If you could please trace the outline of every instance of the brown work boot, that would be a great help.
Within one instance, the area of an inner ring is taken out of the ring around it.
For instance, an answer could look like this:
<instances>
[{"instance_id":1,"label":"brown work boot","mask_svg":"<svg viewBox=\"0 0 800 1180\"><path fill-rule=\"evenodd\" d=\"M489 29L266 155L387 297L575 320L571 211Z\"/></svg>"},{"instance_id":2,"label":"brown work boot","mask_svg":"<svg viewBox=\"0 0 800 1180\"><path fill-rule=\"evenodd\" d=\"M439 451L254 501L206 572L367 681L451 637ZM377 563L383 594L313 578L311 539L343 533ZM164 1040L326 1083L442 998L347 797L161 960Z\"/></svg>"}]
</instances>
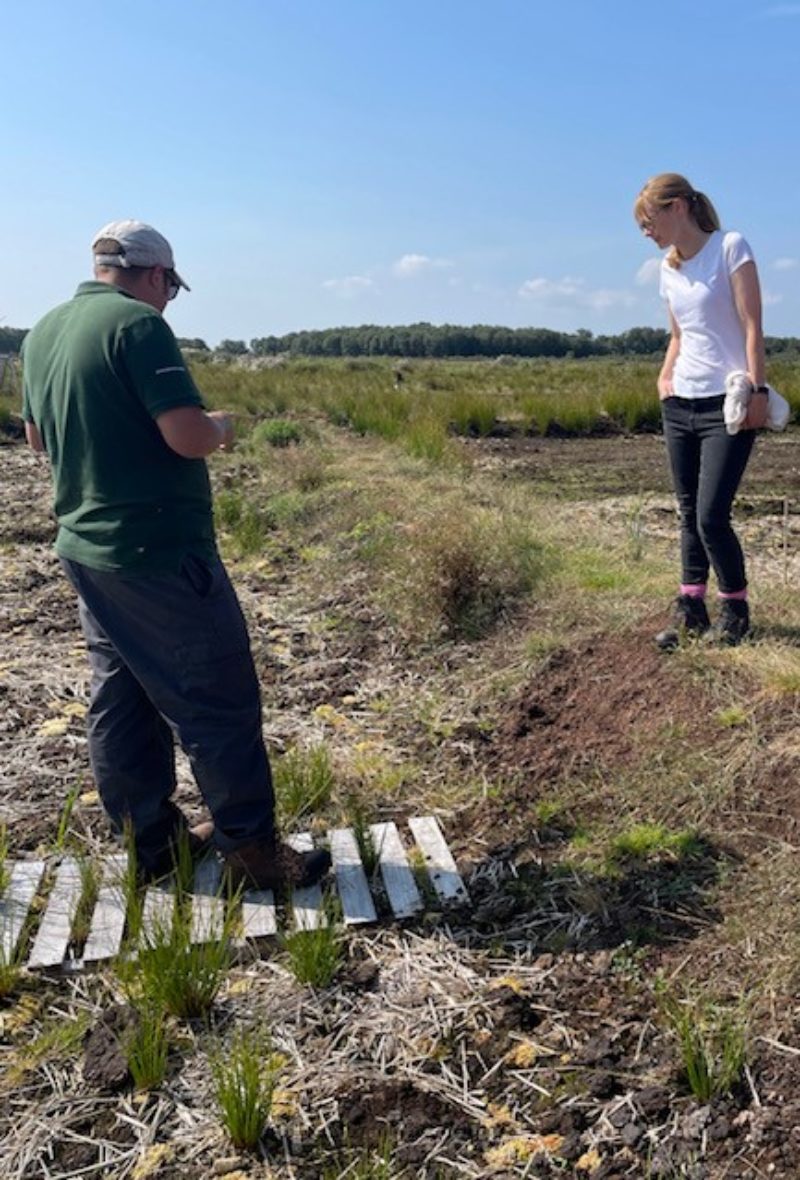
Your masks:
<instances>
[{"instance_id":1,"label":"brown work boot","mask_svg":"<svg viewBox=\"0 0 800 1180\"><path fill-rule=\"evenodd\" d=\"M289 888L302 888L316 884L328 871L332 864L330 853L323 848L299 853L285 843L264 841L243 846L224 855L225 873L228 880L234 888L241 886L248 889L283 891Z\"/></svg>"}]
</instances>

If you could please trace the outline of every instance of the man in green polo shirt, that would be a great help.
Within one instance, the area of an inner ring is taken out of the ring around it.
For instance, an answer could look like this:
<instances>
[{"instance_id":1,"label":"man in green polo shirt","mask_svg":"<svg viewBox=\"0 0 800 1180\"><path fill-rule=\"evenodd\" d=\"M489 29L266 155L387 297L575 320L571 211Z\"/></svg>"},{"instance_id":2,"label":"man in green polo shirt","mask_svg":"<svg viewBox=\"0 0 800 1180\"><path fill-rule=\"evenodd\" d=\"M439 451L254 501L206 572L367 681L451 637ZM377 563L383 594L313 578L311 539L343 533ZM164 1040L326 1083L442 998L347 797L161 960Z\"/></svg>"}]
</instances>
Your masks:
<instances>
[{"instance_id":1,"label":"man in green polo shirt","mask_svg":"<svg viewBox=\"0 0 800 1180\"><path fill-rule=\"evenodd\" d=\"M175 789L174 740L180 741L214 822L189 831L190 847L199 852L210 838L222 855L231 881L262 888L312 884L327 871L331 859L324 849L300 855L276 839L270 770L262 734L260 695L242 611L216 548L206 455L233 445L232 419L223 411L206 411L162 311L186 284L176 271L170 243L151 226L131 220L107 224L93 239L95 281L81 283L73 299L49 312L30 332L23 343L24 413L28 443L49 455L58 528L56 551L76 592L92 670L88 730L90 758L101 799L117 832L131 824L141 874L155 879L172 869L177 841L187 824L171 797Z\"/></svg>"}]
</instances>

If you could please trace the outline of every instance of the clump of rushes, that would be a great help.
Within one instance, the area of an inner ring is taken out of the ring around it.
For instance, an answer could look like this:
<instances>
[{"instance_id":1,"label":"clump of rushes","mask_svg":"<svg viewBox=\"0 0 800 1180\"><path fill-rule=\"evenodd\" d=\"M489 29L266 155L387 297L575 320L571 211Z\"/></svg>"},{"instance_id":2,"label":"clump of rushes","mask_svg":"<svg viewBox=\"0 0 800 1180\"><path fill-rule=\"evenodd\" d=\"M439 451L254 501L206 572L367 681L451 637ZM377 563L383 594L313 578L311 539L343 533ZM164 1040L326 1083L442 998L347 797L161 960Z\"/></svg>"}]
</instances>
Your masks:
<instances>
[{"instance_id":1,"label":"clump of rushes","mask_svg":"<svg viewBox=\"0 0 800 1180\"><path fill-rule=\"evenodd\" d=\"M63 805L54 842L54 852L62 852L65 846L72 814L81 789L81 782L76 782L69 791Z\"/></svg>"},{"instance_id":2,"label":"clump of rushes","mask_svg":"<svg viewBox=\"0 0 800 1180\"><path fill-rule=\"evenodd\" d=\"M160 1085L166 1075L170 1043L166 1013L161 1005L144 997L134 1006L135 1018L131 1028L123 1039L123 1049L134 1085L139 1090L150 1090Z\"/></svg>"},{"instance_id":3,"label":"clump of rushes","mask_svg":"<svg viewBox=\"0 0 800 1180\"><path fill-rule=\"evenodd\" d=\"M241 1030L230 1043L222 1047L211 1058L214 1094L222 1122L234 1146L238 1149L253 1151L258 1145L271 1115L273 1096L283 1059L272 1052L269 1036L264 1031Z\"/></svg>"},{"instance_id":4,"label":"clump of rushes","mask_svg":"<svg viewBox=\"0 0 800 1180\"><path fill-rule=\"evenodd\" d=\"M122 959L118 965L118 972L134 1006L144 1003L182 1018L199 1017L209 1011L224 981L232 959L232 936L236 921L235 898L226 899L222 928L217 936L207 941L193 942L191 893L186 883L190 871L185 862L188 853L179 853L175 881L175 898L172 913L157 921L140 936L140 950L136 959Z\"/></svg>"},{"instance_id":5,"label":"clump of rushes","mask_svg":"<svg viewBox=\"0 0 800 1180\"><path fill-rule=\"evenodd\" d=\"M344 811L346 824L352 831L355 837L362 865L367 877L372 877L376 873L380 859L380 849L376 843L371 827L367 811L362 801L352 794L346 799Z\"/></svg>"},{"instance_id":6,"label":"clump of rushes","mask_svg":"<svg viewBox=\"0 0 800 1180\"><path fill-rule=\"evenodd\" d=\"M440 511L415 525L409 543L397 551L387 607L403 616L407 627L415 633L432 631L454 638L476 639L488 633L515 601L533 588L542 568L542 548L526 523L482 510L466 511L463 506ZM404 588L398 595L398 584Z\"/></svg>"},{"instance_id":7,"label":"clump of rushes","mask_svg":"<svg viewBox=\"0 0 800 1180\"><path fill-rule=\"evenodd\" d=\"M266 444L278 448L284 448L301 442L302 434L300 427L296 423L280 418L260 422L252 431L251 440L256 445L262 445Z\"/></svg>"},{"instance_id":8,"label":"clump of rushes","mask_svg":"<svg viewBox=\"0 0 800 1180\"><path fill-rule=\"evenodd\" d=\"M715 1096L727 1094L742 1080L747 1062L747 1019L742 1006L726 1007L701 996L681 999L662 991L661 1004L666 1021L677 1039L685 1078L691 1092L700 1102L707 1102Z\"/></svg>"},{"instance_id":9,"label":"clump of rushes","mask_svg":"<svg viewBox=\"0 0 800 1180\"><path fill-rule=\"evenodd\" d=\"M270 521L260 509L236 490L223 490L215 498L215 518L222 535L229 539L237 555L241 557L252 556L262 551L271 528Z\"/></svg>"},{"instance_id":10,"label":"clump of rushes","mask_svg":"<svg viewBox=\"0 0 800 1180\"><path fill-rule=\"evenodd\" d=\"M98 896L100 884L100 873L96 863L89 855L81 855L77 860L81 884L81 891L72 927L72 936L74 941L79 943L84 942L88 936L92 917Z\"/></svg>"},{"instance_id":11,"label":"clump of rushes","mask_svg":"<svg viewBox=\"0 0 800 1180\"><path fill-rule=\"evenodd\" d=\"M279 810L283 823L289 824L317 811L329 801L334 784L334 775L329 752L324 743L306 750L295 747L289 748L284 754L275 760L273 768L274 787Z\"/></svg>"},{"instance_id":12,"label":"clump of rushes","mask_svg":"<svg viewBox=\"0 0 800 1180\"><path fill-rule=\"evenodd\" d=\"M342 961L343 953L343 938L334 899L328 894L325 899L320 925L312 930L297 929L283 936L282 945L287 954L291 971L299 983L307 983L316 988L325 988L331 983Z\"/></svg>"}]
</instances>

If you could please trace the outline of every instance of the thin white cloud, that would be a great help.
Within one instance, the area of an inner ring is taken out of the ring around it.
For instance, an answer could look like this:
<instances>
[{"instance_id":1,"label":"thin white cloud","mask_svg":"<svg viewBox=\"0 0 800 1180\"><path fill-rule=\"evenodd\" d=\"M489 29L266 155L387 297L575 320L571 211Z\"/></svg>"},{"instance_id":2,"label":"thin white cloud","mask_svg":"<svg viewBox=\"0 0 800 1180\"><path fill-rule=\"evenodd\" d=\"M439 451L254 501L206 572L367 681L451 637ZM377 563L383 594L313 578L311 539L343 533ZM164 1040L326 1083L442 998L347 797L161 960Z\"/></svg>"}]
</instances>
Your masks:
<instances>
[{"instance_id":1,"label":"thin white cloud","mask_svg":"<svg viewBox=\"0 0 800 1180\"><path fill-rule=\"evenodd\" d=\"M762 293L762 302L764 306L771 306L783 302L783 296L784 295L763 290Z\"/></svg>"},{"instance_id":2,"label":"thin white cloud","mask_svg":"<svg viewBox=\"0 0 800 1180\"><path fill-rule=\"evenodd\" d=\"M432 258L426 255L415 253L410 253L404 255L392 265L392 272L399 278L410 278L433 269L450 268L453 264L449 260Z\"/></svg>"},{"instance_id":3,"label":"thin white cloud","mask_svg":"<svg viewBox=\"0 0 800 1180\"><path fill-rule=\"evenodd\" d=\"M326 280L321 284L323 288L331 291L343 298L350 298L374 288L376 284L370 277L358 275L353 275L342 278Z\"/></svg>"},{"instance_id":4,"label":"thin white cloud","mask_svg":"<svg viewBox=\"0 0 800 1180\"><path fill-rule=\"evenodd\" d=\"M524 282L518 291L519 297L549 306L575 306L597 310L606 310L612 307L629 307L636 304L638 298L630 291L606 288L589 288L585 279L569 276L565 276L558 280L552 280L542 277L533 278Z\"/></svg>"},{"instance_id":5,"label":"thin white cloud","mask_svg":"<svg viewBox=\"0 0 800 1180\"><path fill-rule=\"evenodd\" d=\"M772 264L772 269L780 271L786 271L794 269L799 265L798 259L789 257L782 257L775 260Z\"/></svg>"},{"instance_id":6,"label":"thin white cloud","mask_svg":"<svg viewBox=\"0 0 800 1180\"><path fill-rule=\"evenodd\" d=\"M657 257L653 257L646 260L639 268L636 273L635 281L638 286L646 286L657 283L661 267L661 259Z\"/></svg>"}]
</instances>

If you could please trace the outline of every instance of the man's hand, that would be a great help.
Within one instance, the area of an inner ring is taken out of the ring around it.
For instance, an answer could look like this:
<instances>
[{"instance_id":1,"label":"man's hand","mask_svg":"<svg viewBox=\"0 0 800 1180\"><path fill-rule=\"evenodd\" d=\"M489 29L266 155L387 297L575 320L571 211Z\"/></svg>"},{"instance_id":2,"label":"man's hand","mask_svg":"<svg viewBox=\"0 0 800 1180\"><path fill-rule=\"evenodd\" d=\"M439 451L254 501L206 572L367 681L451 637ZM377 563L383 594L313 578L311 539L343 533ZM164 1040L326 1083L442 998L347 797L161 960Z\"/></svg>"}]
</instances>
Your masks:
<instances>
[{"instance_id":1,"label":"man's hand","mask_svg":"<svg viewBox=\"0 0 800 1180\"><path fill-rule=\"evenodd\" d=\"M226 411L208 411L208 417L214 420L221 429L221 434L222 440L219 445L219 449L228 452L232 450L235 442L233 417Z\"/></svg>"}]
</instances>

